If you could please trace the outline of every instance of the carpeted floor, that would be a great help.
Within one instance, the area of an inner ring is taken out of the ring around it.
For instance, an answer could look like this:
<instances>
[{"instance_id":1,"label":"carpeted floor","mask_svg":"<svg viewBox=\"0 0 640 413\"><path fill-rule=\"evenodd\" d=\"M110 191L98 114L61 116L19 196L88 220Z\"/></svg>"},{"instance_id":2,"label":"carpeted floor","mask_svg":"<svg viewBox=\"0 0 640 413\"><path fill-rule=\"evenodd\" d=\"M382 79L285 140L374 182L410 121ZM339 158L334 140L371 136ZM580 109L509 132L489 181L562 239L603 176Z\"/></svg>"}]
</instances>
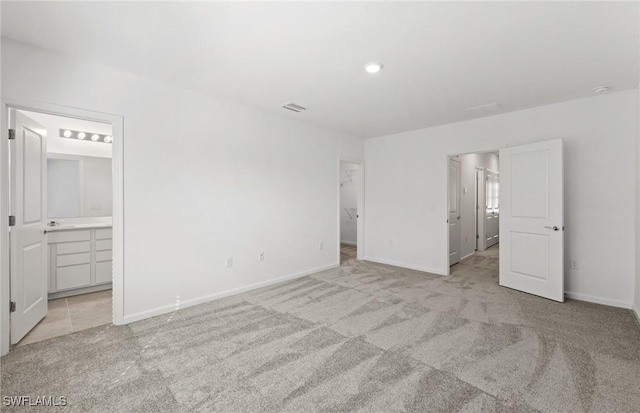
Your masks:
<instances>
[{"instance_id":1,"label":"carpeted floor","mask_svg":"<svg viewBox=\"0 0 640 413\"><path fill-rule=\"evenodd\" d=\"M640 329L630 311L575 301L560 304L497 286L497 247L453 267L453 276L444 277L353 260L336 269L121 327L104 326L17 348L2 360L2 395L65 395L70 406L55 411L154 412L219 411L229 412L396 411L444 412L546 411L629 412L640 410Z\"/></svg>"}]
</instances>

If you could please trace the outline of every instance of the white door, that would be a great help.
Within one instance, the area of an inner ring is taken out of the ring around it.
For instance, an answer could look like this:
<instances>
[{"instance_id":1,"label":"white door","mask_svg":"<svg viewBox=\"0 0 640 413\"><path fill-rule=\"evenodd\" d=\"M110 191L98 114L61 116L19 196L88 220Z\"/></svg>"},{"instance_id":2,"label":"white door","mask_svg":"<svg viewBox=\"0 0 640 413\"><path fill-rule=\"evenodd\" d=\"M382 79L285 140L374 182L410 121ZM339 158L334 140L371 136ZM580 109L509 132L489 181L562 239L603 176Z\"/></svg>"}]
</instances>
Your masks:
<instances>
[{"instance_id":1,"label":"white door","mask_svg":"<svg viewBox=\"0 0 640 413\"><path fill-rule=\"evenodd\" d=\"M562 140L554 140L508 148L500 150L501 193L501 215L500 236L501 240L499 281L501 285L561 302L564 300L563 215L563 163Z\"/></svg>"},{"instance_id":2,"label":"white door","mask_svg":"<svg viewBox=\"0 0 640 413\"><path fill-rule=\"evenodd\" d=\"M44 231L46 224L46 129L19 111L10 110L10 125L15 131L15 139L11 141L11 213L15 218L15 226L10 227L10 243L11 301L15 302L15 312L11 312L11 344L17 343L47 314L48 270L47 240Z\"/></svg>"},{"instance_id":3,"label":"white door","mask_svg":"<svg viewBox=\"0 0 640 413\"><path fill-rule=\"evenodd\" d=\"M486 171L485 188L486 195L485 208L485 249L499 242L499 173L488 170Z\"/></svg>"},{"instance_id":4,"label":"white door","mask_svg":"<svg viewBox=\"0 0 640 413\"><path fill-rule=\"evenodd\" d=\"M449 215L448 219L449 229L449 266L454 265L460 261L460 184L461 180L460 171L460 162L453 159L449 159L449 177L448 192L449 196L448 205Z\"/></svg>"}]
</instances>

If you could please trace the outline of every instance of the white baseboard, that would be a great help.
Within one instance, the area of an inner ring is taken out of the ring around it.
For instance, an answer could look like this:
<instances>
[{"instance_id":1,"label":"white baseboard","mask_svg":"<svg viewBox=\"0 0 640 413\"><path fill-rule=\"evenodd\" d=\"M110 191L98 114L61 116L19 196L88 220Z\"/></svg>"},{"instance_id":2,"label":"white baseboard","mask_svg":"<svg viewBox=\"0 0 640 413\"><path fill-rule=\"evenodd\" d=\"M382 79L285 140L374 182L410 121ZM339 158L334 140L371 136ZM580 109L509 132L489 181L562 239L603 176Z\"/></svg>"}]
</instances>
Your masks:
<instances>
[{"instance_id":1,"label":"white baseboard","mask_svg":"<svg viewBox=\"0 0 640 413\"><path fill-rule=\"evenodd\" d=\"M370 257L365 256L364 260L367 261L399 267L404 268L435 274L440 275L449 275L441 270L426 267L418 266L396 262L388 260L381 259Z\"/></svg>"},{"instance_id":2,"label":"white baseboard","mask_svg":"<svg viewBox=\"0 0 640 413\"><path fill-rule=\"evenodd\" d=\"M339 267L338 263L309 270L298 273L285 276L262 282L256 283L226 291L188 300L181 302L179 308L181 309L190 307L241 293L263 287L294 279L331 269ZM171 304L153 309L124 316L124 324L125 324L172 312L176 310L175 304Z\"/></svg>"},{"instance_id":3,"label":"white baseboard","mask_svg":"<svg viewBox=\"0 0 640 413\"><path fill-rule=\"evenodd\" d=\"M565 296L572 299L594 303L599 304L622 308L628 309L632 309L632 305L631 303L594 296L578 293L565 291Z\"/></svg>"},{"instance_id":4,"label":"white baseboard","mask_svg":"<svg viewBox=\"0 0 640 413\"><path fill-rule=\"evenodd\" d=\"M63 298L83 294L100 291L112 289L112 283L106 283L108 284L103 284L87 287L70 290L51 293L48 294L48 300Z\"/></svg>"},{"instance_id":5,"label":"white baseboard","mask_svg":"<svg viewBox=\"0 0 640 413\"><path fill-rule=\"evenodd\" d=\"M357 246L357 243L356 242L346 241L341 240L340 243L341 244L349 245L353 246Z\"/></svg>"},{"instance_id":6,"label":"white baseboard","mask_svg":"<svg viewBox=\"0 0 640 413\"><path fill-rule=\"evenodd\" d=\"M460 261L461 262L473 256L474 254L475 256L475 251L461 258Z\"/></svg>"},{"instance_id":7,"label":"white baseboard","mask_svg":"<svg viewBox=\"0 0 640 413\"><path fill-rule=\"evenodd\" d=\"M634 307L632 310L632 312L635 316L637 322L640 328L640 308Z\"/></svg>"}]
</instances>

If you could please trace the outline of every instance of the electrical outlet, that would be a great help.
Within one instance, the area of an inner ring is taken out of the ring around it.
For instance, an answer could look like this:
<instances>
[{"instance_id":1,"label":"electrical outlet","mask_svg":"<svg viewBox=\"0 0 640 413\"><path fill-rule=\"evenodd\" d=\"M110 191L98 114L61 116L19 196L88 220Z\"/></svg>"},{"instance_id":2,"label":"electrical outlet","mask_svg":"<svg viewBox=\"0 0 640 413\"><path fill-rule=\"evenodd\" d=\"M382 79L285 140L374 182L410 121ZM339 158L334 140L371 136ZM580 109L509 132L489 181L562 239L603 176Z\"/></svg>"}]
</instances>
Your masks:
<instances>
[{"instance_id":1,"label":"electrical outlet","mask_svg":"<svg viewBox=\"0 0 640 413\"><path fill-rule=\"evenodd\" d=\"M261 252L259 255L259 261L264 261L265 257L264 252Z\"/></svg>"},{"instance_id":2,"label":"electrical outlet","mask_svg":"<svg viewBox=\"0 0 640 413\"><path fill-rule=\"evenodd\" d=\"M324 250L324 243L322 242L320 242L319 247L320 250Z\"/></svg>"},{"instance_id":3,"label":"electrical outlet","mask_svg":"<svg viewBox=\"0 0 640 413\"><path fill-rule=\"evenodd\" d=\"M570 259L570 268L573 269L578 269L580 268L580 264L578 260L574 259Z\"/></svg>"},{"instance_id":4,"label":"electrical outlet","mask_svg":"<svg viewBox=\"0 0 640 413\"><path fill-rule=\"evenodd\" d=\"M233 257L228 257L226 260L226 266L229 267L233 267Z\"/></svg>"}]
</instances>

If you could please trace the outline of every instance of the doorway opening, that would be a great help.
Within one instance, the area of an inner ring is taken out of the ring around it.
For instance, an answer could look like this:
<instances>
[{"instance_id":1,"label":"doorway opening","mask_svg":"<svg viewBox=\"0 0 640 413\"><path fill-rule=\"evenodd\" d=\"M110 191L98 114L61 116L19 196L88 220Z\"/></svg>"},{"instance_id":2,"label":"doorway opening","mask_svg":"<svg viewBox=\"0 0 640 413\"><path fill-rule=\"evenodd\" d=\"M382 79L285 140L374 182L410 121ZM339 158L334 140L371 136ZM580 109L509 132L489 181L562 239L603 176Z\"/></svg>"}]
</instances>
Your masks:
<instances>
[{"instance_id":1,"label":"doorway opening","mask_svg":"<svg viewBox=\"0 0 640 413\"><path fill-rule=\"evenodd\" d=\"M499 239L499 218L500 214L499 199L499 155L497 151L456 155L448 157L448 217L449 239L449 267L453 266L493 247L491 255L497 255Z\"/></svg>"},{"instance_id":2,"label":"doorway opening","mask_svg":"<svg viewBox=\"0 0 640 413\"><path fill-rule=\"evenodd\" d=\"M362 163L342 160L339 160L339 264L343 265L355 259L362 259L363 254L362 243L362 206L363 202L362 195Z\"/></svg>"},{"instance_id":3,"label":"doorway opening","mask_svg":"<svg viewBox=\"0 0 640 413\"><path fill-rule=\"evenodd\" d=\"M11 346L21 346L106 324L122 324L122 141L122 117L45 104L15 105L3 103L3 111L9 126L9 144L1 149L2 158L8 160L9 166L2 174L3 204L11 218L8 227L2 227L1 251L3 257L10 257L8 265L3 264L1 283L9 293L2 295L2 304L11 310L2 314L2 354L6 354Z\"/></svg>"},{"instance_id":4,"label":"doorway opening","mask_svg":"<svg viewBox=\"0 0 640 413\"><path fill-rule=\"evenodd\" d=\"M448 272L460 277L464 281L465 276L473 277L474 282L483 282L487 277L477 277L484 269L490 284L493 277L498 281L498 285L560 302L564 301L564 263L563 144L561 138L505 147L497 152L488 152L449 156L447 176L448 188L448 217L447 221L449 245L448 258L450 265ZM469 234L473 234L475 228L476 240L470 243ZM469 196L471 188L475 188L474 196Z\"/></svg>"}]
</instances>

